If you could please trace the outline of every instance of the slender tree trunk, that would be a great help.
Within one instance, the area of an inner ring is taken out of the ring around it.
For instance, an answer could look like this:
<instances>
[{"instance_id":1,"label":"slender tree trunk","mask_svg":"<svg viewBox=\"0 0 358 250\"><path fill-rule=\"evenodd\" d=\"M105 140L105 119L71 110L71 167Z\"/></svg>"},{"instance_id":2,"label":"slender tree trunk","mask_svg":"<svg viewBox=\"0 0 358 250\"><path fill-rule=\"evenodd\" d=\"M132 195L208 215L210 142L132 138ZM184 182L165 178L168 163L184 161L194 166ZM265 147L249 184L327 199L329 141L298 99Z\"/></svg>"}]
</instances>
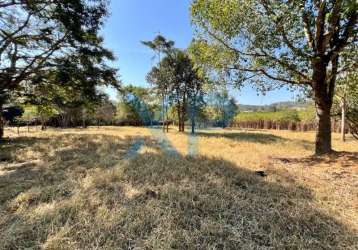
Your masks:
<instances>
[{"instance_id":1,"label":"slender tree trunk","mask_svg":"<svg viewBox=\"0 0 358 250\"><path fill-rule=\"evenodd\" d=\"M341 125L341 139L344 143L346 140L346 135L345 137L346 133L346 101L343 97L342 103L342 107L341 105L342 110Z\"/></svg>"},{"instance_id":2,"label":"slender tree trunk","mask_svg":"<svg viewBox=\"0 0 358 250\"><path fill-rule=\"evenodd\" d=\"M0 141L4 136L4 128L5 122L2 116L3 108L2 104L0 104Z\"/></svg>"},{"instance_id":3,"label":"slender tree trunk","mask_svg":"<svg viewBox=\"0 0 358 250\"><path fill-rule=\"evenodd\" d=\"M179 104L177 107L178 119L178 131L181 132L181 112Z\"/></svg>"},{"instance_id":4,"label":"slender tree trunk","mask_svg":"<svg viewBox=\"0 0 358 250\"><path fill-rule=\"evenodd\" d=\"M181 132L185 132L185 107L186 109L185 105L185 101L184 103L181 110L181 117L182 119Z\"/></svg>"},{"instance_id":5,"label":"slender tree trunk","mask_svg":"<svg viewBox=\"0 0 358 250\"><path fill-rule=\"evenodd\" d=\"M46 130L46 123L44 118L41 118L41 129L42 131Z\"/></svg>"},{"instance_id":6,"label":"slender tree trunk","mask_svg":"<svg viewBox=\"0 0 358 250\"><path fill-rule=\"evenodd\" d=\"M86 128L85 115L85 113L83 109L82 112L82 127L85 128Z\"/></svg>"},{"instance_id":7,"label":"slender tree trunk","mask_svg":"<svg viewBox=\"0 0 358 250\"><path fill-rule=\"evenodd\" d=\"M192 117L191 122L191 133L194 134L195 134L195 119L196 118Z\"/></svg>"},{"instance_id":8,"label":"slender tree trunk","mask_svg":"<svg viewBox=\"0 0 358 250\"><path fill-rule=\"evenodd\" d=\"M163 93L162 100L162 129L165 134L166 129L165 128L165 118L166 120L165 115L165 98Z\"/></svg>"},{"instance_id":9,"label":"slender tree trunk","mask_svg":"<svg viewBox=\"0 0 358 250\"><path fill-rule=\"evenodd\" d=\"M165 115L166 119L165 117L166 125L166 132L168 133L169 132L169 128L168 113L168 105L165 105Z\"/></svg>"}]
</instances>

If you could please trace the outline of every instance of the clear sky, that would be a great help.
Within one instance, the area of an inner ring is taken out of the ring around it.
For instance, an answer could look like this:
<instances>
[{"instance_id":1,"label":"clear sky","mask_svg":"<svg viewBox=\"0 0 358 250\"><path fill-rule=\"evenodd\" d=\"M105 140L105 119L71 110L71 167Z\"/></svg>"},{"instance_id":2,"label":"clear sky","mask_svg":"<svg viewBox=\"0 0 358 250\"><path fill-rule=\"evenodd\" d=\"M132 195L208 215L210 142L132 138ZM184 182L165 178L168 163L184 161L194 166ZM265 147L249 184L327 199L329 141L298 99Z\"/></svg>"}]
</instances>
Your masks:
<instances>
[{"instance_id":1,"label":"clear sky","mask_svg":"<svg viewBox=\"0 0 358 250\"><path fill-rule=\"evenodd\" d=\"M113 51L117 59L113 64L114 67L119 68L119 73L124 84L131 84L143 86L147 86L145 77L155 63L153 59L154 53L140 43L144 40L152 40L156 35L159 32L167 38L174 41L179 48L186 48L189 44L193 37L193 29L190 22L189 10L190 0L111 0L111 4L110 9L111 15L107 20L102 33L105 39L105 46ZM257 96L257 92L249 87L246 87L239 91L233 91L232 94L241 104L267 104L280 101L293 100L294 94L285 90L274 91L269 93L265 96ZM108 92L112 98L116 97L115 91L109 90Z\"/></svg>"}]
</instances>

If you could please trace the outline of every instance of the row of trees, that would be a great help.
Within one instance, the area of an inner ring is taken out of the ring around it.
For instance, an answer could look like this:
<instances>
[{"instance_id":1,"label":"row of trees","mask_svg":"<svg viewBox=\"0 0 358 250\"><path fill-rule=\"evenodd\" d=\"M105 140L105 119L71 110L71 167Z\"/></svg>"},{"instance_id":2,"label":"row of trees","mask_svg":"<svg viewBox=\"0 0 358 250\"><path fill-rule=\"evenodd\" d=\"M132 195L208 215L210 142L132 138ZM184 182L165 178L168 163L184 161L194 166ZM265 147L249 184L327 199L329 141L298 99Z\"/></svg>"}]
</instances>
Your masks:
<instances>
[{"instance_id":1,"label":"row of trees","mask_svg":"<svg viewBox=\"0 0 358 250\"><path fill-rule=\"evenodd\" d=\"M121 87L118 96L118 102L111 101L107 95L103 93L99 94L100 98L94 102L87 99L82 100L70 98L68 94L65 95L67 102L56 101L39 104L30 103L20 104L15 102L16 106L6 106L3 111L3 117L11 126L40 125L43 130L48 126L60 127L64 128L71 127L83 127L99 125L120 125L143 126L152 126L162 124L162 111L161 100L158 96L158 89L129 85ZM188 110L184 123L191 122L191 119L195 119L196 126L216 126L225 127L229 125L237 111L237 107L233 98L228 95L227 91L219 92L208 91L205 100L195 114L194 118L189 117L190 112ZM172 124L179 124L179 120L176 103L174 103L167 106L166 120Z\"/></svg>"},{"instance_id":2,"label":"row of trees","mask_svg":"<svg viewBox=\"0 0 358 250\"><path fill-rule=\"evenodd\" d=\"M64 106L54 103L51 105L39 105L27 104L18 106L23 112L19 116L12 120L8 120L13 126L34 125L41 125L42 130L46 130L46 126L52 126L65 128L70 127L75 127L77 126L86 127L90 125L109 125L115 122L116 108L114 104L109 100L107 95L102 94L101 99L94 102L71 102Z\"/></svg>"}]
</instances>

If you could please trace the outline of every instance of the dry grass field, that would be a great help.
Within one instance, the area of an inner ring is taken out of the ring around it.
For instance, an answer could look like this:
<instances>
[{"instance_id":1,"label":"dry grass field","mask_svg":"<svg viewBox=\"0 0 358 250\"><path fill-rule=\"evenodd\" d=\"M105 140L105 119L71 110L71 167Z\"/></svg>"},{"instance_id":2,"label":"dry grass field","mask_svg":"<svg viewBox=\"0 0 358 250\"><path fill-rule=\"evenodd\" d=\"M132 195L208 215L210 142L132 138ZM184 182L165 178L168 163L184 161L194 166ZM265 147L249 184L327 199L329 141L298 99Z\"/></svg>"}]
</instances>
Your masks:
<instances>
[{"instance_id":1,"label":"dry grass field","mask_svg":"<svg viewBox=\"0 0 358 250\"><path fill-rule=\"evenodd\" d=\"M314 133L306 133L282 131L253 131L213 129L200 131L193 144L186 134L179 134L172 128L165 141L158 130L124 127L102 127L97 128L60 130L50 129L44 132L31 128L30 134L24 131L18 136L15 129L6 129L6 135L11 137L0 145L0 249L358 249L358 142L349 137L346 143L339 142L339 135L334 135L333 144L336 150L341 152L329 157L312 157ZM255 171L264 171L266 176L261 176ZM194 148L195 154L189 154L190 148Z\"/></svg>"}]
</instances>

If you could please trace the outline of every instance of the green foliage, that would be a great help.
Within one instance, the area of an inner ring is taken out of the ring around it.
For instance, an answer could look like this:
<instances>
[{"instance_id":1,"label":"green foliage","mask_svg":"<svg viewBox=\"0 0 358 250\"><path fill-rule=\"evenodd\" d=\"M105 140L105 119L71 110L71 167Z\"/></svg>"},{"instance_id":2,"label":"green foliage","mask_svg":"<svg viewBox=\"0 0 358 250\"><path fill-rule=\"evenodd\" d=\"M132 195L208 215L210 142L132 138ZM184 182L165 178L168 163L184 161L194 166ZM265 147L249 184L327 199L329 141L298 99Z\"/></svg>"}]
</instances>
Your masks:
<instances>
[{"instance_id":1,"label":"green foliage","mask_svg":"<svg viewBox=\"0 0 358 250\"><path fill-rule=\"evenodd\" d=\"M61 116L64 125L84 118L77 114L85 109L90 110L103 97L97 92L97 87L101 85L111 85L115 87L120 87L116 77L116 70L107 65L108 61L114 60L113 54L103 46L103 38L99 36L99 32L108 13L107 8L108 4L107 0L87 1L78 0L56 1L8 1L4 4L0 4L0 14L1 18L0 29L0 112L3 105L10 102L10 98L18 97L18 102L36 105L36 118L41 120L43 125L50 118ZM34 118L33 112L27 112L23 117L28 120ZM0 124L0 138L2 135L3 124Z\"/></svg>"},{"instance_id":2,"label":"green foliage","mask_svg":"<svg viewBox=\"0 0 358 250\"><path fill-rule=\"evenodd\" d=\"M234 122L252 122L265 121L282 122L280 123L298 122L302 121L303 122L311 122L312 120L312 115L314 118L314 110L310 109L305 110L301 111L286 109L288 110L283 110L275 112L243 112L236 115L234 119Z\"/></svg>"},{"instance_id":3,"label":"green foliage","mask_svg":"<svg viewBox=\"0 0 358 250\"><path fill-rule=\"evenodd\" d=\"M238 112L238 106L237 106L234 98L230 97L227 90L225 88L224 90L216 88L215 91L211 92L208 96L205 111L205 115L210 122L215 126L225 127L228 126Z\"/></svg>"},{"instance_id":4,"label":"green foliage","mask_svg":"<svg viewBox=\"0 0 358 250\"><path fill-rule=\"evenodd\" d=\"M167 39L161 35L157 35L154 39L153 41L142 41L142 44L157 52L159 57L161 53L165 53L167 55L172 52L171 51L175 43L172 41Z\"/></svg>"},{"instance_id":5,"label":"green foliage","mask_svg":"<svg viewBox=\"0 0 358 250\"><path fill-rule=\"evenodd\" d=\"M31 105L27 104L28 105L23 105L24 112L20 118L19 120L26 122L29 122L33 120L38 118L38 110L36 106L35 105Z\"/></svg>"},{"instance_id":6,"label":"green foliage","mask_svg":"<svg viewBox=\"0 0 358 250\"><path fill-rule=\"evenodd\" d=\"M356 36L357 12L358 6L357 2L352 0L342 1L323 1L322 4L317 4L313 1L286 1L276 0L270 1L248 0L229 1L215 0L193 0L191 7L192 20L196 28L196 34L197 38L192 45L191 51L197 61L207 65L217 72L226 71L232 79L238 85L245 82L254 84L260 91L266 91L283 84L288 84L292 87L297 86L310 87L315 80L312 77L314 72L318 72L314 65L321 60L327 65L334 64L337 54L350 56L354 39L349 39ZM327 75L335 75L338 73L331 67L326 67ZM339 62L343 69L353 68L350 65ZM317 28L316 23L321 23L322 27Z\"/></svg>"},{"instance_id":7,"label":"green foliage","mask_svg":"<svg viewBox=\"0 0 358 250\"><path fill-rule=\"evenodd\" d=\"M96 64L103 64L104 62L101 58L103 56L111 60L113 57L110 52L102 47L103 39L98 35L103 23L103 19L107 14L107 0L90 1L73 0L69 1L21 1L21 4L14 1L8 3L0 6L0 14L3 18L0 26L1 30L0 49L1 62L0 79L0 92L17 90L25 79L29 84L37 74L41 72L45 72L54 67L61 66L62 71L66 69L63 61L78 63L77 61L73 61L73 54L77 58L82 57L81 65L93 65L93 61L87 60L87 56L97 57ZM92 66L93 74L97 74L96 68ZM86 58L81 56L86 54ZM87 70L88 75L91 71ZM36 80L31 83L35 84Z\"/></svg>"},{"instance_id":8,"label":"green foliage","mask_svg":"<svg viewBox=\"0 0 358 250\"><path fill-rule=\"evenodd\" d=\"M156 107L153 103L151 93L148 89L131 85L125 87L121 90L119 98L120 100L117 106L117 113L116 118L120 124L137 125L149 125L152 123L154 116L154 112Z\"/></svg>"},{"instance_id":9,"label":"green foliage","mask_svg":"<svg viewBox=\"0 0 358 250\"><path fill-rule=\"evenodd\" d=\"M314 106L312 105L310 105L305 108L305 109L298 111L299 119L299 121L310 123L311 123L315 122L316 118L316 111Z\"/></svg>"}]
</instances>

